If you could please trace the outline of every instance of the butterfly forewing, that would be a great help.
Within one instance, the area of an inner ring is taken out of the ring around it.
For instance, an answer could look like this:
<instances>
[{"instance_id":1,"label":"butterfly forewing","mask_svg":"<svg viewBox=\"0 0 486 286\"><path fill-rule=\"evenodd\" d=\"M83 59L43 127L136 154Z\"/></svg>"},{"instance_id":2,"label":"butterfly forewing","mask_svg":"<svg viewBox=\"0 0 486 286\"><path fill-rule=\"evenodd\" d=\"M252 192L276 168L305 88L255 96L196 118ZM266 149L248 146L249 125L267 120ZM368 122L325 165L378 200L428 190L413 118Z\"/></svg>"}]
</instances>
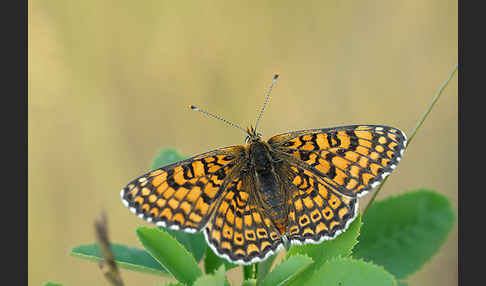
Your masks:
<instances>
[{"instance_id":1,"label":"butterfly forewing","mask_svg":"<svg viewBox=\"0 0 486 286\"><path fill-rule=\"evenodd\" d=\"M278 231L271 221L262 210L262 207L255 201L256 191L252 182L250 173L240 178L229 184L222 196L222 198L204 232L208 243L216 254L238 264L249 264L264 260L269 256L278 251L283 247L283 243Z\"/></svg>"},{"instance_id":2,"label":"butterfly forewing","mask_svg":"<svg viewBox=\"0 0 486 286\"><path fill-rule=\"evenodd\" d=\"M406 135L398 129L385 126L373 125L353 125L333 128L305 130L281 134L269 139L268 143L278 152L291 155L290 161L299 166L311 172L320 178L328 188L350 197L362 196L375 187L395 168L400 159L406 144Z\"/></svg>"},{"instance_id":3,"label":"butterfly forewing","mask_svg":"<svg viewBox=\"0 0 486 286\"><path fill-rule=\"evenodd\" d=\"M122 200L135 214L148 221L155 223L160 226L192 232L200 231L207 223L224 188L225 184L229 183L234 170L241 160L244 153L244 146L234 146L205 153L152 171L130 182L121 192Z\"/></svg>"}]
</instances>

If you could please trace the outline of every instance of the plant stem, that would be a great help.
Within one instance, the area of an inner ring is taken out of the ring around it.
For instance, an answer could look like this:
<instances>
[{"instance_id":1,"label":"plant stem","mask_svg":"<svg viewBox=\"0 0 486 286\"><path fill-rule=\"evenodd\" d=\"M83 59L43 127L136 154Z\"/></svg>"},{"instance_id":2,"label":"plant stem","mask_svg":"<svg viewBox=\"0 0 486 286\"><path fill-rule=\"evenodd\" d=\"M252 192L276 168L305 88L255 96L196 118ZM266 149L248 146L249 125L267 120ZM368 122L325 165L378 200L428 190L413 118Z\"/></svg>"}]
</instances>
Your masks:
<instances>
[{"instance_id":1,"label":"plant stem","mask_svg":"<svg viewBox=\"0 0 486 286\"><path fill-rule=\"evenodd\" d=\"M124 284L117 266L114 255L112 251L110 246L110 242L108 236L107 225L107 221L105 212L103 212L100 219L95 221L95 227L97 239L100 246L103 252L104 260L100 262L99 266L106 278L113 286L123 286Z\"/></svg>"},{"instance_id":2,"label":"plant stem","mask_svg":"<svg viewBox=\"0 0 486 286\"><path fill-rule=\"evenodd\" d=\"M435 104L438 100L443 92L443 91L450 81L457 70L458 68L458 64L456 64L454 68L450 74L448 78L441 86L431 102L424 113L411 133L410 137L409 137L407 145L406 144L405 149L409 146L411 142L420 128L430 112ZM364 210L362 215L363 219L367 212L369 208L372 204L388 178L389 177L386 177L375 192L374 193L371 199Z\"/></svg>"},{"instance_id":3,"label":"plant stem","mask_svg":"<svg viewBox=\"0 0 486 286\"><path fill-rule=\"evenodd\" d=\"M243 281L244 281L248 280L252 278L252 273L253 265L251 264L249 265L244 265L243 268Z\"/></svg>"}]
</instances>

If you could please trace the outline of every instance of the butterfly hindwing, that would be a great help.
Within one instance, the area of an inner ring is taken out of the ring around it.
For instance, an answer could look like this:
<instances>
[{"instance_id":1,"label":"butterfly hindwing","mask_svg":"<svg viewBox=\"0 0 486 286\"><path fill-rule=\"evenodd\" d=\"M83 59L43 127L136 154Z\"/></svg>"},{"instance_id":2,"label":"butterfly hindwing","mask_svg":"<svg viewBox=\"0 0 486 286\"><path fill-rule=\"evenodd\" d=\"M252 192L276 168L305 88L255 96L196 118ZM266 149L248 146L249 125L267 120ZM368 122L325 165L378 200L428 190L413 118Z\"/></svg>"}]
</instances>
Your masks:
<instances>
[{"instance_id":1,"label":"butterfly hindwing","mask_svg":"<svg viewBox=\"0 0 486 286\"><path fill-rule=\"evenodd\" d=\"M200 231L207 224L215 205L223 190L233 169L239 162L244 152L244 146L234 146L205 153L152 171L139 177L128 184L121 192L122 201L133 212L140 217L157 225L188 232Z\"/></svg>"},{"instance_id":2,"label":"butterfly hindwing","mask_svg":"<svg viewBox=\"0 0 486 286\"><path fill-rule=\"evenodd\" d=\"M276 228L270 220L264 213L261 207L254 200L255 190L253 186L249 181L249 175L242 178L236 179L229 185L222 196L222 198L204 232L207 241L213 251L217 255L227 259L234 263L241 264L249 264L261 261L278 251L283 247L283 242Z\"/></svg>"},{"instance_id":3,"label":"butterfly hindwing","mask_svg":"<svg viewBox=\"0 0 486 286\"><path fill-rule=\"evenodd\" d=\"M347 228L357 215L358 205L357 198L346 197L330 188L318 177L309 171L294 166L290 166L290 175L291 183L288 188L291 193L288 202L288 214L287 231L289 239L292 244L319 243L324 240L331 239L347 229Z\"/></svg>"},{"instance_id":4,"label":"butterfly hindwing","mask_svg":"<svg viewBox=\"0 0 486 286\"><path fill-rule=\"evenodd\" d=\"M379 184L397 165L406 146L406 137L403 132L395 128L376 125L353 125L333 128L305 130L281 134L270 138L267 142L278 152L288 154L303 168L308 170L322 179L327 187L347 196L354 197L360 197Z\"/></svg>"}]
</instances>

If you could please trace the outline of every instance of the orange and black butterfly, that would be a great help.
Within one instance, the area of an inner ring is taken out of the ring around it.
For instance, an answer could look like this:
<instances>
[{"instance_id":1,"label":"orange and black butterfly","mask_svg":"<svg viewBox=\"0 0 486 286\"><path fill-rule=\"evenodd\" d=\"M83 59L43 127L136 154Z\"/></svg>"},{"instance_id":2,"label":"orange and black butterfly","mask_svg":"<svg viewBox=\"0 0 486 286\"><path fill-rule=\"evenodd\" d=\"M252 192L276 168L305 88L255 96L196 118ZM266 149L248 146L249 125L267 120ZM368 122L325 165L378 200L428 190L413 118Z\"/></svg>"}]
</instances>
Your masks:
<instances>
[{"instance_id":1,"label":"orange and black butterfly","mask_svg":"<svg viewBox=\"0 0 486 286\"><path fill-rule=\"evenodd\" d=\"M271 137L267 142L263 141L256 128L269 97L269 91L255 127L247 129L246 144L218 149L154 170L131 181L121 192L122 201L136 215L159 226L191 233L203 231L208 244L217 255L237 264L249 264L262 261L280 250L288 243L295 245L317 243L334 238L345 230L358 214L358 199L381 183L385 177L393 171L400 160L406 145L406 136L400 129L378 125L353 125L330 128L305 130L285 133ZM215 115L191 106L207 115L221 119ZM270 90L278 76L274 76ZM223 119L226 123L242 128Z\"/></svg>"}]
</instances>

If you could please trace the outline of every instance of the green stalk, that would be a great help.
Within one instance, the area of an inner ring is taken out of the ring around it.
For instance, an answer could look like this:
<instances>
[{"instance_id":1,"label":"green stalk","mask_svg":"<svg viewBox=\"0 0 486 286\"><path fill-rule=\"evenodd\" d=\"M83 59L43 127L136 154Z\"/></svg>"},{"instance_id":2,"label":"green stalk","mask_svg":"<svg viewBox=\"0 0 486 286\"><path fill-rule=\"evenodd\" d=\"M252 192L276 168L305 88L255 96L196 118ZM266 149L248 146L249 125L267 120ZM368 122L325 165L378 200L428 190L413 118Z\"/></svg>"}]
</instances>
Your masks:
<instances>
[{"instance_id":1,"label":"green stalk","mask_svg":"<svg viewBox=\"0 0 486 286\"><path fill-rule=\"evenodd\" d=\"M251 265L244 265L243 268L243 281L244 281L248 280L252 278L253 266L253 264L249 264Z\"/></svg>"},{"instance_id":2,"label":"green stalk","mask_svg":"<svg viewBox=\"0 0 486 286\"><path fill-rule=\"evenodd\" d=\"M438 100L443 92L443 91L450 81L457 70L458 68L458 64L456 64L454 68L450 74L447 80L443 83L434 97L432 101L427 108L425 112L420 119L409 137L407 145L404 147L407 148L409 146L416 134L422 125L435 104ZM374 193L370 201L363 212L362 218L363 217L364 218L369 208L382 188L388 178L389 177L386 177L375 192Z\"/></svg>"}]
</instances>

